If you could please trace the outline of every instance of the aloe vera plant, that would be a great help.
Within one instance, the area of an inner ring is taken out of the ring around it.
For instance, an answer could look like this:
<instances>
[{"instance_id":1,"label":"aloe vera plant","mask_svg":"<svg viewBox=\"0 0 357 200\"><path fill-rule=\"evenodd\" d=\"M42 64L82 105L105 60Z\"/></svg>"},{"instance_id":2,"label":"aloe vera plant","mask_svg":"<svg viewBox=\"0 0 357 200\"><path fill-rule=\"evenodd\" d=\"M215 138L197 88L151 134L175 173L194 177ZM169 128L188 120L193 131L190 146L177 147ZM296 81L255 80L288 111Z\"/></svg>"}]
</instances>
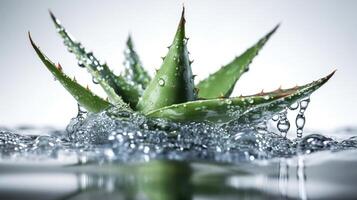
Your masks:
<instances>
[{"instance_id":1,"label":"aloe vera plant","mask_svg":"<svg viewBox=\"0 0 357 200\"><path fill-rule=\"evenodd\" d=\"M92 112L101 112L111 105L130 112L139 112L150 117L168 119L178 121L196 121L227 122L235 120L260 118L278 112L299 100L307 97L329 80L334 73L308 84L287 89L279 89L269 92L262 92L254 95L234 97L230 97L235 85L241 76L249 70L249 65L268 40L278 29L278 25L249 49L213 74L195 85L187 45L188 39L185 34L185 18L183 9L180 21L172 43L167 54L163 59L162 65L153 77L144 69L135 50L130 35L127 44L127 50L125 51L126 63L125 73L121 75L114 74L105 63L101 63L92 52L89 52L71 36L51 12L50 14L58 32L62 38L69 51L76 55L79 66L86 68L93 78L104 90L108 96L107 100L102 99L64 74L61 65L56 65L44 55L30 37L31 44L39 57L48 69L71 94L81 106Z\"/></svg>"}]
</instances>

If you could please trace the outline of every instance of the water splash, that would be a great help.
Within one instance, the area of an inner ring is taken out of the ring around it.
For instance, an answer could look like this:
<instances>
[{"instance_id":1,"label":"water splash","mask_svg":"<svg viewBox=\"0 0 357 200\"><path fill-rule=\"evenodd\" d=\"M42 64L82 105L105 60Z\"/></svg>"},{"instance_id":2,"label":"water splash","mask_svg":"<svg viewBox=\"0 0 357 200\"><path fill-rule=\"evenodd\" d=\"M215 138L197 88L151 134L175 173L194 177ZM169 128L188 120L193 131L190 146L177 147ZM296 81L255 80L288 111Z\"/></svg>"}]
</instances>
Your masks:
<instances>
[{"instance_id":1,"label":"water splash","mask_svg":"<svg viewBox=\"0 0 357 200\"><path fill-rule=\"evenodd\" d=\"M285 137L286 137L288 130L289 132L290 127L290 123L287 117L287 109L284 109L283 111L279 113L279 119L278 117L277 127L280 132L284 138Z\"/></svg>"},{"instance_id":2,"label":"water splash","mask_svg":"<svg viewBox=\"0 0 357 200\"><path fill-rule=\"evenodd\" d=\"M289 120L287 116L289 110L293 111L298 109L299 108L300 108L296 116L295 121L297 138L302 138L303 134L303 130L306 122L305 113L310 102L310 97L298 101L286 108L284 110L277 114L271 117L272 121L277 122L276 127L283 137L286 137L288 132L290 128L290 124Z\"/></svg>"},{"instance_id":3,"label":"water splash","mask_svg":"<svg viewBox=\"0 0 357 200\"><path fill-rule=\"evenodd\" d=\"M142 115L118 111L115 107L97 114L88 114L79 107L78 116L72 119L65 131L47 131L42 136L36 135L25 135L15 131L6 130L0 131L0 159L21 160L42 160L51 159L63 161L70 158L78 163L95 162L144 162L156 159L197 161L231 163L250 162L256 160L265 160L275 158L288 158L297 155L308 154L318 151L329 150L336 151L357 148L357 136L352 138L339 142L325 136L317 134L308 135L300 139L291 140L280 134L269 131L266 122L258 124L229 124L223 125L207 123L199 123L195 122L179 123L172 122L161 119L149 119ZM280 114L279 121L283 118ZM21 131L26 133L27 129Z\"/></svg>"},{"instance_id":4,"label":"water splash","mask_svg":"<svg viewBox=\"0 0 357 200\"><path fill-rule=\"evenodd\" d=\"M301 138L303 133L303 129L305 125L306 119L304 114L309 104L310 100L309 96L308 98L303 100L299 102L300 106L300 109L298 114L297 115L295 122L297 129L297 138Z\"/></svg>"},{"instance_id":5,"label":"water splash","mask_svg":"<svg viewBox=\"0 0 357 200\"><path fill-rule=\"evenodd\" d=\"M98 114L88 113L78 104L78 115L71 120L65 131L48 131L40 135L24 135L14 131L0 129L0 159L28 159L33 160L73 158L79 163L94 162L146 162L154 159L200 161L231 163L249 162L256 160L265 160L275 158L288 158L297 155L309 154L318 151L329 150L336 151L357 148L357 136L340 142L319 134L311 134L301 138L305 122L304 114L311 99L305 99L288 108L293 111L300 108L295 121L298 135L297 139L291 140L285 136L290 128L290 123L287 117L288 109L285 109L277 115L270 117L276 122L280 134L269 131L268 126L268 121L264 120L259 123L238 123L219 124L191 122L183 123L178 123L160 119L150 119L140 114L121 111L117 108L112 107ZM22 130L26 133L30 131Z\"/></svg>"}]
</instances>

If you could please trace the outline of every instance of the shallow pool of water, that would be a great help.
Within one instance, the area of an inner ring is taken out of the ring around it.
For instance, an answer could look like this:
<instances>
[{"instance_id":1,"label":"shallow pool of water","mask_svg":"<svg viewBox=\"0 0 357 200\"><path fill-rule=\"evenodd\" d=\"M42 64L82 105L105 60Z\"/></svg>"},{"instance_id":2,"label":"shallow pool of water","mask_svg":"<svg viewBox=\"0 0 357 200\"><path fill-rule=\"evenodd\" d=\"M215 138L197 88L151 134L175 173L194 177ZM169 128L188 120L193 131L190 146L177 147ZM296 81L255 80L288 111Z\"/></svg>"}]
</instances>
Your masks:
<instances>
[{"instance_id":1,"label":"shallow pool of water","mask_svg":"<svg viewBox=\"0 0 357 200\"><path fill-rule=\"evenodd\" d=\"M260 162L236 164L219 164L196 162L172 161L155 161L139 164L105 164L67 165L63 166L37 163L31 165L27 164L1 163L0 168L0 199L36 199L40 200L65 199L165 199L293 199L354 199L357 195L356 187L357 173L357 150L332 153L323 152L287 159L275 159L268 162Z\"/></svg>"}]
</instances>

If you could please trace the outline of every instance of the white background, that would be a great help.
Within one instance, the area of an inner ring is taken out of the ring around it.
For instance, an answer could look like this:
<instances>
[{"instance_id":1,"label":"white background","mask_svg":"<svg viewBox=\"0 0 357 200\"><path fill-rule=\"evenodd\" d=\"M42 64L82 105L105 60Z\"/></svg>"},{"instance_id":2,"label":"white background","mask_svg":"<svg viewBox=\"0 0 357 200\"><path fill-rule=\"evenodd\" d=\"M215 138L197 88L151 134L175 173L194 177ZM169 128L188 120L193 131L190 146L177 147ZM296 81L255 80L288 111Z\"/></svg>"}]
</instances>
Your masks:
<instances>
[{"instance_id":1,"label":"white background","mask_svg":"<svg viewBox=\"0 0 357 200\"><path fill-rule=\"evenodd\" d=\"M311 129L328 129L356 125L356 118L357 54L357 1L321 0L285 1L281 0L269 1L210 1L206 0L188 1L169 1L165 0L145 1L95 1L91 0L61 1L37 0L32 1L0 0L0 126L30 125L64 127L76 113L76 103L60 84L56 82L31 49L27 36L27 31L31 31L33 38L45 53L54 61L61 63L66 73L75 77L83 85L88 84L98 94L104 94L98 86L93 86L89 74L83 69L77 67L75 57L67 52L55 30L48 14L50 8L69 31L87 47L93 50L96 56L110 65L118 74L121 70L123 58L122 54L126 38L129 32L133 35L134 43L143 63L152 74L161 64L161 56L165 55L173 37L180 16L182 3L186 6L187 34L190 38L189 49L194 60L193 69L194 74L198 74L197 81L203 78L231 60L253 44L281 21L282 25L251 65L249 72L242 77L232 95L248 94L275 89L280 85L287 87L306 83L326 75L335 69L338 70L334 77L325 85L312 95L310 107L307 112L307 127Z\"/></svg>"}]
</instances>

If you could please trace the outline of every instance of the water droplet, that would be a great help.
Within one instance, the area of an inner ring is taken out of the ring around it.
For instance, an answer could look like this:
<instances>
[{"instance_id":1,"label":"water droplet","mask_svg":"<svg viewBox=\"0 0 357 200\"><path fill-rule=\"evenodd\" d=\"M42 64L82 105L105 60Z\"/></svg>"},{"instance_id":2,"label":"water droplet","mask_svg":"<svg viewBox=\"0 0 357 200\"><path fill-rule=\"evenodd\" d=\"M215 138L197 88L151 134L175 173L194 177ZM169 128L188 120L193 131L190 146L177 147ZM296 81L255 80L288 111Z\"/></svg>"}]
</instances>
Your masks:
<instances>
[{"instance_id":1,"label":"water droplet","mask_svg":"<svg viewBox=\"0 0 357 200\"><path fill-rule=\"evenodd\" d=\"M99 83L95 77L92 77L92 82L95 84L99 84Z\"/></svg>"},{"instance_id":2,"label":"water droplet","mask_svg":"<svg viewBox=\"0 0 357 200\"><path fill-rule=\"evenodd\" d=\"M78 61L78 66L82 68L85 68L84 62L80 61Z\"/></svg>"},{"instance_id":3,"label":"water droplet","mask_svg":"<svg viewBox=\"0 0 357 200\"><path fill-rule=\"evenodd\" d=\"M309 104L310 100L310 98L306 98L308 99L301 100L299 104L300 104L300 109L298 114L297 115L295 122L297 130L297 138L301 138L303 134L303 130L305 125L306 120L304 114Z\"/></svg>"},{"instance_id":4,"label":"water droplet","mask_svg":"<svg viewBox=\"0 0 357 200\"><path fill-rule=\"evenodd\" d=\"M301 138L303 133L303 129L305 125L305 117L303 113L299 113L296 118L296 121L295 121L297 129L297 137L300 138Z\"/></svg>"},{"instance_id":5,"label":"water droplet","mask_svg":"<svg viewBox=\"0 0 357 200\"><path fill-rule=\"evenodd\" d=\"M309 154L318 151L330 149L334 147L337 143L338 142L336 142L330 138L326 137L322 135L316 134L311 134L302 138L297 147L299 152L302 153Z\"/></svg>"},{"instance_id":6,"label":"water droplet","mask_svg":"<svg viewBox=\"0 0 357 200\"><path fill-rule=\"evenodd\" d=\"M279 120L277 124L277 126L278 130L282 133L285 138L286 134L290 128L290 122L287 120Z\"/></svg>"},{"instance_id":7,"label":"water droplet","mask_svg":"<svg viewBox=\"0 0 357 200\"><path fill-rule=\"evenodd\" d=\"M106 157L107 158L110 160L113 160L111 159L115 158L115 154L112 149L108 148L104 150L104 154Z\"/></svg>"},{"instance_id":8,"label":"water droplet","mask_svg":"<svg viewBox=\"0 0 357 200\"><path fill-rule=\"evenodd\" d=\"M232 100L231 99L227 99L225 100L226 104L230 105L231 103L232 105Z\"/></svg>"},{"instance_id":9,"label":"water droplet","mask_svg":"<svg viewBox=\"0 0 357 200\"><path fill-rule=\"evenodd\" d=\"M279 119L279 115L273 115L272 120L274 121L278 121Z\"/></svg>"},{"instance_id":10,"label":"water droplet","mask_svg":"<svg viewBox=\"0 0 357 200\"><path fill-rule=\"evenodd\" d=\"M150 147L146 146L143 148L143 152L145 153L149 153L150 151Z\"/></svg>"},{"instance_id":11,"label":"water droplet","mask_svg":"<svg viewBox=\"0 0 357 200\"><path fill-rule=\"evenodd\" d=\"M299 104L300 103L296 102L294 103L289 106L290 111L291 110L296 110L298 108Z\"/></svg>"},{"instance_id":12,"label":"water droplet","mask_svg":"<svg viewBox=\"0 0 357 200\"><path fill-rule=\"evenodd\" d=\"M277 125L278 130L279 130L283 137L286 137L286 135L290 128L290 123L287 117L287 109L283 110L283 111L279 113L279 119Z\"/></svg>"},{"instance_id":13,"label":"water droplet","mask_svg":"<svg viewBox=\"0 0 357 200\"><path fill-rule=\"evenodd\" d=\"M86 117L87 113L87 112L81 105L77 103L77 118L81 118L84 119Z\"/></svg>"},{"instance_id":14,"label":"water droplet","mask_svg":"<svg viewBox=\"0 0 357 200\"><path fill-rule=\"evenodd\" d=\"M160 78L158 82L160 86L164 86L165 84L165 80L161 78Z\"/></svg>"},{"instance_id":15,"label":"water droplet","mask_svg":"<svg viewBox=\"0 0 357 200\"><path fill-rule=\"evenodd\" d=\"M301 113L305 112L305 111L307 108L309 104L310 100L310 98L306 98L308 99L301 100L300 103L300 111L298 112L303 112Z\"/></svg>"},{"instance_id":16,"label":"water droplet","mask_svg":"<svg viewBox=\"0 0 357 200\"><path fill-rule=\"evenodd\" d=\"M99 67L95 68L99 71L105 70L104 69L104 67L100 65L101 66L98 66L98 62L94 62L94 65ZM97 64L96 65L96 63L97 63Z\"/></svg>"}]
</instances>

